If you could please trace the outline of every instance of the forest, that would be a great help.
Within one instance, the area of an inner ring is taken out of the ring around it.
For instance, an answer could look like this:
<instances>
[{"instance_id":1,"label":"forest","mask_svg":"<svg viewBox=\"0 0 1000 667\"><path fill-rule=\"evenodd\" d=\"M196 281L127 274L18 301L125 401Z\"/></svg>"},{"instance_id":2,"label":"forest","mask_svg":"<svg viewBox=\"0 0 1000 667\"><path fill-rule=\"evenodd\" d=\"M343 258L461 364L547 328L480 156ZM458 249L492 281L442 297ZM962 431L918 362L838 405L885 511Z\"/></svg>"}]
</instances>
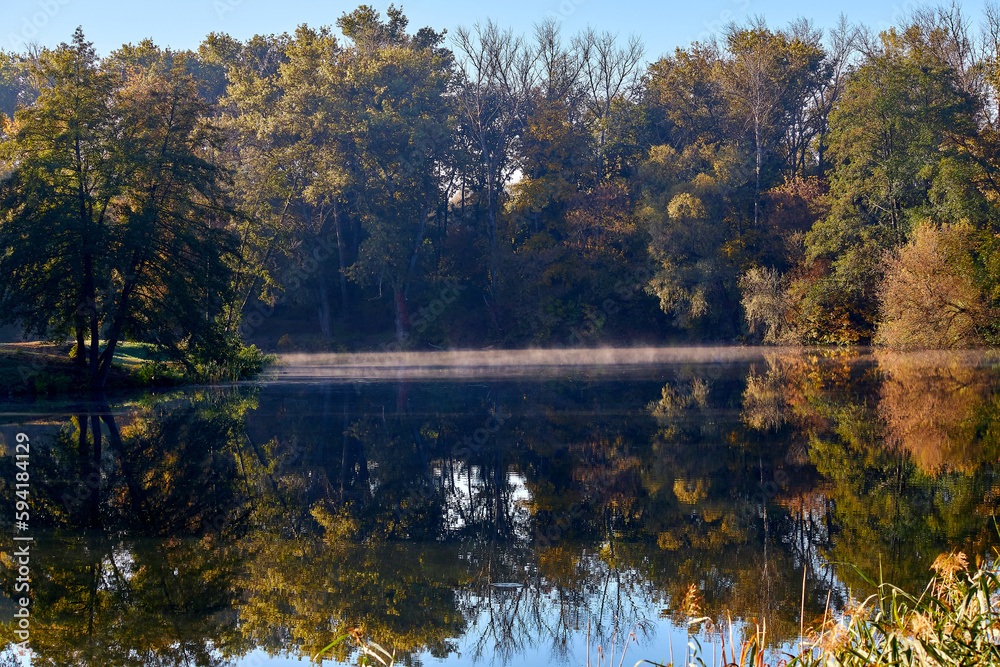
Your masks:
<instances>
[{"instance_id":1,"label":"forest","mask_svg":"<svg viewBox=\"0 0 1000 667\"><path fill-rule=\"evenodd\" d=\"M116 345L129 339L199 359L228 354L250 342L267 349L377 350L661 344L694 341L941 348L992 346L1000 339L1000 9L971 20L954 6L917 10L903 24L879 33L846 20L822 30L805 19L774 29L762 18L728 26L719 37L649 60L639 39L592 30L564 36L557 21L541 22L532 35L517 35L492 21L448 31L410 27L402 9L361 6L329 26L239 40L212 32L195 51L171 51L147 39L99 57L81 29L61 46L0 55L0 318L40 339L77 341L72 355L96 377L106 376Z\"/></svg>"}]
</instances>

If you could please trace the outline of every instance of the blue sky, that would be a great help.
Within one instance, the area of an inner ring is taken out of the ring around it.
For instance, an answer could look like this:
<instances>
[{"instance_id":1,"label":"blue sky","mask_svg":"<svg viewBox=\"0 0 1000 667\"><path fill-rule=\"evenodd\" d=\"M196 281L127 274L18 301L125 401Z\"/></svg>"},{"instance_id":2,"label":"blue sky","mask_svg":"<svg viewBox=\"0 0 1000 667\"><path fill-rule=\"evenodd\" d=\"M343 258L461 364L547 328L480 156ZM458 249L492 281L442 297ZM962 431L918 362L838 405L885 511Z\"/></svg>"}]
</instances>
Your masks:
<instances>
[{"instance_id":1,"label":"blue sky","mask_svg":"<svg viewBox=\"0 0 1000 667\"><path fill-rule=\"evenodd\" d=\"M852 0L812 4L758 0L507 0L485 3L414 0L401 3L413 30L426 25L451 32L456 28L489 18L520 33L530 34L533 25L548 15L559 19L567 36L587 26L619 33L623 37L633 33L644 39L647 61L715 33L730 20L740 21L760 13L772 27L780 27L800 16L812 19L818 28L831 28L842 11L852 20L883 29L894 23L919 4L913 0ZM292 32L298 24L331 25L344 12L353 10L360 2L291 0L175 0L170 2L139 0L0 0L4 20L0 25L0 49L19 51L28 40L48 47L67 41L78 24L103 56L120 45L150 37L159 45L178 49L195 48L209 32L224 32L241 39L257 34ZM982 12L983 0L961 4L966 15L978 20ZM382 12L389 3L367 0Z\"/></svg>"}]
</instances>

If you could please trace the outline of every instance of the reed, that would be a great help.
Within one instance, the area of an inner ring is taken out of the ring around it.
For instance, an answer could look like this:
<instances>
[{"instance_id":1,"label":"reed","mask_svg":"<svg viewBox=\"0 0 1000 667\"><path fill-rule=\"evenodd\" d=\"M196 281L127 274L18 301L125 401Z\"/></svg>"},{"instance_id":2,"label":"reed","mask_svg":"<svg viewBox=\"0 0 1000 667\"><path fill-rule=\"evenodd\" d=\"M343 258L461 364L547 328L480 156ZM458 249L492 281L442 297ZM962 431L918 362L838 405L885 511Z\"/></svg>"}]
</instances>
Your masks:
<instances>
[{"instance_id":1,"label":"reed","mask_svg":"<svg viewBox=\"0 0 1000 667\"><path fill-rule=\"evenodd\" d=\"M938 557L933 564L934 575L920 595L913 595L888 582L872 580L860 573L876 592L862 601L853 600L841 614L831 614L828 608L820 626L805 633L793 651L765 652L766 627L755 623L755 633L737 648L733 640L733 623L728 620L730 641L727 647L724 630L713 638L713 659L706 663L700 643L693 639L694 651L685 657L682 665L704 667L717 664L721 667L1000 667L1000 579L997 559L981 562L973 569L964 553L952 552ZM680 667L672 659L664 664L645 660L638 663L660 667ZM712 622L707 618L692 618L692 626ZM721 643L721 661L715 651Z\"/></svg>"}]
</instances>

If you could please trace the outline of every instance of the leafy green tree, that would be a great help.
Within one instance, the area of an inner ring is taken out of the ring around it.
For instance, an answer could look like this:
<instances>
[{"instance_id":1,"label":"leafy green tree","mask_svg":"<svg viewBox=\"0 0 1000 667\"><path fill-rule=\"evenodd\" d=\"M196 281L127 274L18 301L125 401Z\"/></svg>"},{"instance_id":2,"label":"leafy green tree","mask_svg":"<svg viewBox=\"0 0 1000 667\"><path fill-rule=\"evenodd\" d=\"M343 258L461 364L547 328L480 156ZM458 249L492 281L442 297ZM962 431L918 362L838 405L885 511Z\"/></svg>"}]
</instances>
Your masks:
<instances>
[{"instance_id":1,"label":"leafy green tree","mask_svg":"<svg viewBox=\"0 0 1000 667\"><path fill-rule=\"evenodd\" d=\"M412 37L403 33L405 18L397 11L390 11L388 23L379 23L377 15L361 22L358 17L366 14L363 8L340 19L340 25L354 41L354 48L345 53L342 94L345 99L343 125L348 128L351 156L356 169L357 209L365 235L350 274L363 283L387 283L392 289L397 340L408 336L407 298L412 284L419 276L419 262L427 240L427 224L441 197L441 182L438 164L444 150L450 146L451 121L448 91L452 61L449 53L438 48L444 36L423 31Z\"/></svg>"},{"instance_id":2,"label":"leafy green tree","mask_svg":"<svg viewBox=\"0 0 1000 667\"><path fill-rule=\"evenodd\" d=\"M321 334L330 338L332 305L327 291L329 254L317 249L326 248L326 238L335 226L341 263L342 309L347 309L344 261L348 252L341 234L341 214L352 180L342 119L344 99L336 85L342 78L342 49L328 30L313 30L302 25L291 39L277 41L281 62L273 70L244 55L228 57L231 82L226 100L229 107L224 121L240 138L227 157L238 166L235 188L241 200L240 254L248 260L239 276L238 301L232 305L226 321L234 328L253 299L272 304L278 295L307 286L318 311ZM305 277L283 270L288 262L298 266L308 262L314 269Z\"/></svg>"},{"instance_id":3,"label":"leafy green tree","mask_svg":"<svg viewBox=\"0 0 1000 667\"><path fill-rule=\"evenodd\" d=\"M662 58L649 66L645 76L642 102L647 118L649 140L652 145L670 144L676 151L700 141L710 143L732 135L731 122L721 83L717 74L721 55L715 43L704 44L696 42L686 49L678 48L673 55Z\"/></svg>"},{"instance_id":4,"label":"leafy green tree","mask_svg":"<svg viewBox=\"0 0 1000 667\"><path fill-rule=\"evenodd\" d=\"M75 329L78 362L88 366L93 387L100 388L105 384L117 344L125 335L150 340L181 354L183 347L192 352L218 338L215 318L228 287L227 255L232 253L227 211L222 196L223 173L212 160L222 136L203 120L207 110L179 61L170 68L124 77L101 67L91 46L78 29L72 43L42 56L35 75L48 83L35 105L18 111L1 150L13 172L3 183L4 218L0 222L3 252L0 263L7 277L1 299L5 321L18 321L38 334L61 336ZM89 332L89 355L84 342Z\"/></svg>"},{"instance_id":5,"label":"leafy green tree","mask_svg":"<svg viewBox=\"0 0 1000 667\"><path fill-rule=\"evenodd\" d=\"M738 233L741 218L732 186L734 175L740 172L744 155L736 147L696 144L679 153L669 146L656 146L639 172L644 185L638 215L651 235L650 254L658 266L646 289L659 298L662 310L673 316L678 326L693 333L715 337L734 337L740 328L736 313L736 277L739 273L741 259L732 240Z\"/></svg>"},{"instance_id":6,"label":"leafy green tree","mask_svg":"<svg viewBox=\"0 0 1000 667\"><path fill-rule=\"evenodd\" d=\"M877 289L882 273L882 253L907 243L919 222L932 218L943 223L968 220L975 224L982 216L982 195L963 185L964 157L955 138L973 135L977 110L974 98L962 89L956 72L928 45L932 35L915 25L901 31L891 30L881 35L879 44L870 45L866 59L849 81L836 111L831 116L830 151L836 166L830 181L830 212L806 237L808 260L827 260L830 268L826 277L814 283L808 297L828 311L843 307L845 320L835 338L846 340L866 340L877 322Z\"/></svg>"}]
</instances>

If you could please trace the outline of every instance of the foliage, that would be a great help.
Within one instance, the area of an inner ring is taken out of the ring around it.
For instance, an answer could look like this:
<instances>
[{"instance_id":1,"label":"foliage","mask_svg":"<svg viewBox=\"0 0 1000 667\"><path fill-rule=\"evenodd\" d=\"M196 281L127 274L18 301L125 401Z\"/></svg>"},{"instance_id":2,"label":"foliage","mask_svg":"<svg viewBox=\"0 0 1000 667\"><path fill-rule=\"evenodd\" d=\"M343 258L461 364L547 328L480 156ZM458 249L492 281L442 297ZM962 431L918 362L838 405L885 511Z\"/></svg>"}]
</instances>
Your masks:
<instances>
[{"instance_id":1,"label":"foliage","mask_svg":"<svg viewBox=\"0 0 1000 667\"><path fill-rule=\"evenodd\" d=\"M917 229L911 242L899 251L898 256L886 256L884 279L879 292L881 319L875 338L876 344L892 348L914 349L929 348L942 349L976 347L986 343L985 333L996 314L989 308L981 286L977 284L974 256L977 235L970 226L922 226Z\"/></svg>"},{"instance_id":2,"label":"foliage","mask_svg":"<svg viewBox=\"0 0 1000 667\"><path fill-rule=\"evenodd\" d=\"M830 179L830 213L806 235L807 257L829 259L822 290L810 289L806 296L827 309L843 307L853 338L868 340L877 321L878 292L884 273L883 256L886 251L894 251L909 242L920 223L932 216L942 223L981 224L982 194L977 188L963 189L968 177L955 181L953 175L964 170L965 153L958 147L963 138L974 134L976 112L975 99L962 87L956 70L932 47L935 34L932 29L916 24L900 30L888 30L870 47L865 61L851 77L837 108L831 116L830 152L836 165Z\"/></svg>"},{"instance_id":3,"label":"foliage","mask_svg":"<svg viewBox=\"0 0 1000 667\"><path fill-rule=\"evenodd\" d=\"M996 231L1000 203L997 99L1000 37L974 48L970 25L957 7L920 11L878 35L842 20L827 36L804 18L777 29L760 18L728 26L719 42L694 43L645 66L641 41L591 30L564 37L557 21L544 21L526 38L489 22L447 34L427 26L412 32L402 9L362 6L327 27L300 26L294 33L238 39L214 32L194 51L171 51L147 39L98 58L80 33L58 49L0 54L0 106L4 111L0 232L14 251L1 255L3 317L44 338L77 337L77 359L99 383L111 360L99 341L146 340L182 355L212 344L218 327L266 350L278 345L331 349L602 344L688 339L848 345L937 346L992 344L999 338L989 313L1000 301L1000 263ZM982 294L973 325L940 336L940 323L907 339L883 288L900 284L901 263L888 278L886 256L914 259L918 230L929 224L969 230L961 257L950 253L941 291ZM984 24L1000 35L1000 16L987 11ZM459 294L442 309L442 285Z\"/></svg>"},{"instance_id":4,"label":"foliage","mask_svg":"<svg viewBox=\"0 0 1000 667\"><path fill-rule=\"evenodd\" d=\"M673 315L678 326L706 335L713 329L720 338L734 336L738 329L734 309L726 306L733 302L737 266L741 259L730 235L739 229L733 190L729 185L732 172L739 171L742 157L739 152L722 146L698 144L679 152L668 146L656 147L640 170L644 195L639 211L640 219L647 227L651 238L650 251L657 264L656 271L646 288L660 298L662 310Z\"/></svg>"},{"instance_id":5,"label":"foliage","mask_svg":"<svg viewBox=\"0 0 1000 667\"><path fill-rule=\"evenodd\" d=\"M788 315L789 305L786 299L786 290L782 276L775 269L762 269L753 267L739 279L739 286L743 294L742 305L751 333L756 333L759 328L764 343L778 343L788 339Z\"/></svg>"},{"instance_id":6,"label":"foliage","mask_svg":"<svg viewBox=\"0 0 1000 667\"><path fill-rule=\"evenodd\" d=\"M1000 663L1000 649L996 641L997 624L1000 619L996 606L1000 583L995 565L989 561L984 561L972 570L968 559L962 551L939 555L933 564L935 576L919 596L911 594L889 583L868 581L878 592L849 609L841 619L829 618L806 643L802 654L790 664L809 666L834 664L849 667L877 664L897 667L936 664L992 665Z\"/></svg>"},{"instance_id":7,"label":"foliage","mask_svg":"<svg viewBox=\"0 0 1000 667\"><path fill-rule=\"evenodd\" d=\"M93 388L105 385L117 343L126 336L148 340L169 349L198 348L219 309L229 281L224 259L231 250L231 236L225 228L228 213L218 194L224 176L211 159L222 138L204 118L208 108L198 99L192 79L185 75L178 59L144 72L131 70L126 74L99 60L79 29L73 43L42 54L32 74L47 82L35 104L17 111L1 150L14 169L3 185L4 212L0 224L5 250L0 260L6 277L2 293L3 317L39 334L58 338L75 331L79 364L88 366ZM89 350L84 350L85 335L90 334ZM108 342L100 350L101 334Z\"/></svg>"}]
</instances>

